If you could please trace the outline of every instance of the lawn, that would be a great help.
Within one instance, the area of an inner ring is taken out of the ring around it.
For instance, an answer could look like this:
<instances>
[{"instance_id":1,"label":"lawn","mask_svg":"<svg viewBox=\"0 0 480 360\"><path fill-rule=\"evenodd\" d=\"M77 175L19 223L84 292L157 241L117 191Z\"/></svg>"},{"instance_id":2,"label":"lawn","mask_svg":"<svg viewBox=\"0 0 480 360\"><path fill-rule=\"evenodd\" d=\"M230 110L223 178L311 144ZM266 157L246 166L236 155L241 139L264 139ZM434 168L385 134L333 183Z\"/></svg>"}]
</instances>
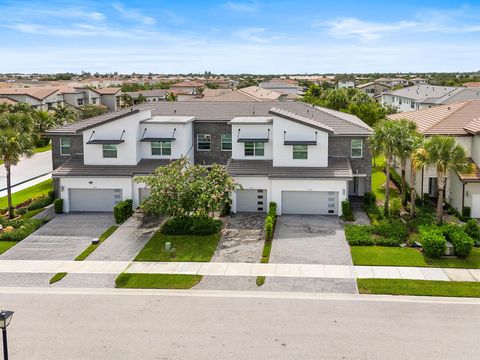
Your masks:
<instances>
[{"instance_id":1,"label":"lawn","mask_svg":"<svg viewBox=\"0 0 480 360\"><path fill-rule=\"evenodd\" d=\"M15 206L30 199L41 196L46 195L53 189L53 184L51 179L49 179L40 183L19 191L12 194L12 201ZM7 207L7 197L0 197L0 209Z\"/></svg>"},{"instance_id":2,"label":"lawn","mask_svg":"<svg viewBox=\"0 0 480 360\"><path fill-rule=\"evenodd\" d=\"M193 275L165 274L136 274L122 273L116 278L115 283L117 288L130 288L153 289L189 289L198 284L201 280L203 276Z\"/></svg>"},{"instance_id":3,"label":"lawn","mask_svg":"<svg viewBox=\"0 0 480 360\"><path fill-rule=\"evenodd\" d=\"M17 242L11 241L0 241L0 254L4 253L6 251L12 247L17 244Z\"/></svg>"},{"instance_id":4,"label":"lawn","mask_svg":"<svg viewBox=\"0 0 480 360\"><path fill-rule=\"evenodd\" d=\"M411 248L388 247L374 246L352 246L351 252L354 265L377 266L406 266L429 267L464 268L480 268L480 248L474 248L469 256L464 259L455 258L447 259L433 259L425 257L419 250Z\"/></svg>"},{"instance_id":5,"label":"lawn","mask_svg":"<svg viewBox=\"0 0 480 360\"><path fill-rule=\"evenodd\" d=\"M51 144L48 144L48 145L41 147L35 148L33 152L35 153L39 153L51 150Z\"/></svg>"},{"instance_id":6,"label":"lawn","mask_svg":"<svg viewBox=\"0 0 480 360\"><path fill-rule=\"evenodd\" d=\"M199 236L191 235L167 235L163 234L158 231L149 241L136 257L134 261L151 261L166 262L170 261L187 262L209 262L217 246L221 236L220 234ZM166 251L164 248L166 242L171 242L172 246L172 251Z\"/></svg>"},{"instance_id":7,"label":"lawn","mask_svg":"<svg viewBox=\"0 0 480 360\"><path fill-rule=\"evenodd\" d=\"M120 226L114 225L113 225L104 232L99 238L99 243L95 245L93 244L89 245L82 253L75 258L75 261L82 261L86 258L104 241Z\"/></svg>"},{"instance_id":8,"label":"lawn","mask_svg":"<svg viewBox=\"0 0 480 360\"><path fill-rule=\"evenodd\" d=\"M357 279L358 290L362 294L379 294L402 295L433 296L464 297L480 297L480 282L459 282L437 281L415 280L391 279Z\"/></svg>"}]
</instances>

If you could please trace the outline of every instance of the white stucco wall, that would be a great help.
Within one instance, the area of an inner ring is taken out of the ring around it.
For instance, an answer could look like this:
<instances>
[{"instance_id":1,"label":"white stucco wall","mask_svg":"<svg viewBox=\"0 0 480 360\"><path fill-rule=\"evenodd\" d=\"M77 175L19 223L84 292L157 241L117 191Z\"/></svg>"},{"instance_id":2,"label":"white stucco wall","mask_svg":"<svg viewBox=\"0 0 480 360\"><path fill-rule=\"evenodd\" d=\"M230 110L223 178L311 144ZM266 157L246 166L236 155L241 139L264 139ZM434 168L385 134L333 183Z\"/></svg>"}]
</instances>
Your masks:
<instances>
[{"instance_id":1,"label":"white stucco wall","mask_svg":"<svg viewBox=\"0 0 480 360\"><path fill-rule=\"evenodd\" d=\"M255 160L268 160L272 159L273 155L273 150L272 124L232 124L232 159ZM244 142L238 142L239 132L238 132L240 128L240 138L267 138L269 135L269 141L264 143L264 156L245 156L244 150L245 144ZM270 134L269 134L268 130L270 130Z\"/></svg>"},{"instance_id":2,"label":"white stucco wall","mask_svg":"<svg viewBox=\"0 0 480 360\"><path fill-rule=\"evenodd\" d=\"M72 178L68 177L60 178L60 196L63 200L64 212L70 212L69 189L122 189L122 200L131 199L132 197L132 178L130 177L119 178L105 177L78 177Z\"/></svg>"},{"instance_id":3,"label":"white stucco wall","mask_svg":"<svg viewBox=\"0 0 480 360\"><path fill-rule=\"evenodd\" d=\"M143 158L160 159L177 159L194 153L191 150L193 145L192 142L192 130L193 132L192 122L184 124L179 123L175 124L152 123L140 124L140 128L138 140L140 150L138 154L138 160ZM175 128L175 140L171 144L171 156L152 155L151 150L151 143L147 142L140 142L145 128L147 128L145 135L145 137L162 137L164 138L171 137Z\"/></svg>"},{"instance_id":4,"label":"white stucco wall","mask_svg":"<svg viewBox=\"0 0 480 360\"><path fill-rule=\"evenodd\" d=\"M275 117L273 121L273 166L297 166L320 167L324 167L328 166L328 133L320 130L278 117ZM317 145L308 145L308 158L304 160L293 160L293 145L284 145L284 137L287 141L308 140L314 140L317 138ZM317 131L317 137L315 134Z\"/></svg>"},{"instance_id":5,"label":"white stucco wall","mask_svg":"<svg viewBox=\"0 0 480 360\"><path fill-rule=\"evenodd\" d=\"M140 143L138 140L141 135L139 132L139 121L151 118L151 110L144 110L114 121L83 131L84 153L84 163L87 165L136 165L140 157L139 155ZM125 141L117 146L117 158L103 158L103 154L102 145L98 144L87 144L93 131L96 131L91 140L98 139L119 139L124 129L125 131L122 138Z\"/></svg>"},{"instance_id":6,"label":"white stucco wall","mask_svg":"<svg viewBox=\"0 0 480 360\"><path fill-rule=\"evenodd\" d=\"M478 164L480 163L480 135L476 135L471 138L471 156L477 165Z\"/></svg>"}]
</instances>

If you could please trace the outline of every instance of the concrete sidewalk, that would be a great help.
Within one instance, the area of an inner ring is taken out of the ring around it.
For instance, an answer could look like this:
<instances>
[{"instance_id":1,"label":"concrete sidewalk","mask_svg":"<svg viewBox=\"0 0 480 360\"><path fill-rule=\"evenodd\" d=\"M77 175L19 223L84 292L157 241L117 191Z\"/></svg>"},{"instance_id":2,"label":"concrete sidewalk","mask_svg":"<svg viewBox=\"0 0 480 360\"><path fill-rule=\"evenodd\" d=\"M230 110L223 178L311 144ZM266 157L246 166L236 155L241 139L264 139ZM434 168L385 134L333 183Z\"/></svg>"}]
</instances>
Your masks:
<instances>
[{"instance_id":1,"label":"concrete sidewalk","mask_svg":"<svg viewBox=\"0 0 480 360\"><path fill-rule=\"evenodd\" d=\"M118 261L48 261L26 260L0 260L0 273L49 273L66 272L70 274L118 274L122 272L133 273L162 274L175 274L234 277L243 276L255 276L305 278L341 279L372 278L451 281L470 281L475 282L480 281L480 269L429 268L425 267L396 267L374 266L331 265L311 264L272 264L250 263L213 263L191 262L140 262Z\"/></svg>"}]
</instances>

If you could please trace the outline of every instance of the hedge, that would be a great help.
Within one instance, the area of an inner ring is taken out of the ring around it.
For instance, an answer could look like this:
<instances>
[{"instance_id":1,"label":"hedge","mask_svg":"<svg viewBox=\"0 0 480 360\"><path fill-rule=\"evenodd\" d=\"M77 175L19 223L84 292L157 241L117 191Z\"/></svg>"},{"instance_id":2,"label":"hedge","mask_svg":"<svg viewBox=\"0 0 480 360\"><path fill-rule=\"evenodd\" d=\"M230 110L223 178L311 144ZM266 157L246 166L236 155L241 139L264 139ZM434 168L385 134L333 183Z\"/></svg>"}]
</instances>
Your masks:
<instances>
[{"instance_id":1,"label":"hedge","mask_svg":"<svg viewBox=\"0 0 480 360\"><path fill-rule=\"evenodd\" d=\"M474 240L465 232L463 228L457 225L453 224L449 224L442 227L443 233L447 240L453 244L455 250L455 254L459 257L463 258L467 257L470 253L474 245Z\"/></svg>"},{"instance_id":2,"label":"hedge","mask_svg":"<svg viewBox=\"0 0 480 360\"><path fill-rule=\"evenodd\" d=\"M125 222L133 213L133 203L131 199L128 199L121 202L114 206L113 210L114 214L114 217L117 224L121 224Z\"/></svg>"},{"instance_id":3,"label":"hedge","mask_svg":"<svg viewBox=\"0 0 480 360\"><path fill-rule=\"evenodd\" d=\"M424 252L428 257L433 258L438 258L444 255L446 251L446 240L440 228L433 226L424 226L419 229L420 239Z\"/></svg>"},{"instance_id":4,"label":"hedge","mask_svg":"<svg viewBox=\"0 0 480 360\"><path fill-rule=\"evenodd\" d=\"M476 246L480 246L480 227L476 219L471 219L467 221L467 222L464 226L464 230L474 241Z\"/></svg>"},{"instance_id":5,"label":"hedge","mask_svg":"<svg viewBox=\"0 0 480 360\"><path fill-rule=\"evenodd\" d=\"M54 209L56 214L60 214L63 213L63 199L59 198L54 200Z\"/></svg>"},{"instance_id":6,"label":"hedge","mask_svg":"<svg viewBox=\"0 0 480 360\"><path fill-rule=\"evenodd\" d=\"M382 246L387 246L396 247L407 241L408 235L408 230L406 225L402 221L393 219L379 221L377 225L345 225L345 232L346 238L350 246L371 246L375 245Z\"/></svg>"},{"instance_id":7,"label":"hedge","mask_svg":"<svg viewBox=\"0 0 480 360\"><path fill-rule=\"evenodd\" d=\"M406 224L399 219L387 219L379 222L374 227L374 233L385 238L391 238L396 240L399 244L407 241L408 235L408 229Z\"/></svg>"},{"instance_id":8,"label":"hedge","mask_svg":"<svg viewBox=\"0 0 480 360\"><path fill-rule=\"evenodd\" d=\"M219 233L222 227L222 221L205 215L194 215L190 216L178 216L169 218L163 225L161 231L163 234L174 235L209 235Z\"/></svg>"},{"instance_id":9,"label":"hedge","mask_svg":"<svg viewBox=\"0 0 480 360\"><path fill-rule=\"evenodd\" d=\"M269 205L269 211L267 216L265 220L265 236L266 240L271 240L273 239L274 231L276 223L277 215L276 216L277 204L274 202L270 202Z\"/></svg>"},{"instance_id":10,"label":"hedge","mask_svg":"<svg viewBox=\"0 0 480 360\"><path fill-rule=\"evenodd\" d=\"M361 225L345 225L345 232L346 238L350 246L371 246L375 245L375 241L372 235L373 231L373 227L368 225L363 226Z\"/></svg>"},{"instance_id":11,"label":"hedge","mask_svg":"<svg viewBox=\"0 0 480 360\"><path fill-rule=\"evenodd\" d=\"M366 192L364 195L364 204L367 206L371 205L375 205L376 203L376 195L372 192Z\"/></svg>"},{"instance_id":12,"label":"hedge","mask_svg":"<svg viewBox=\"0 0 480 360\"><path fill-rule=\"evenodd\" d=\"M15 228L12 232L5 232L5 231L0 234L0 241L13 241L17 242L22 240L31 234L43 225L43 221L36 219L18 219L16 220L8 221L2 220L1 222L3 227L11 226Z\"/></svg>"},{"instance_id":13,"label":"hedge","mask_svg":"<svg viewBox=\"0 0 480 360\"><path fill-rule=\"evenodd\" d=\"M343 220L348 221L354 221L354 217L352 208L351 203L347 200L345 200L341 202L342 208L342 216Z\"/></svg>"}]
</instances>

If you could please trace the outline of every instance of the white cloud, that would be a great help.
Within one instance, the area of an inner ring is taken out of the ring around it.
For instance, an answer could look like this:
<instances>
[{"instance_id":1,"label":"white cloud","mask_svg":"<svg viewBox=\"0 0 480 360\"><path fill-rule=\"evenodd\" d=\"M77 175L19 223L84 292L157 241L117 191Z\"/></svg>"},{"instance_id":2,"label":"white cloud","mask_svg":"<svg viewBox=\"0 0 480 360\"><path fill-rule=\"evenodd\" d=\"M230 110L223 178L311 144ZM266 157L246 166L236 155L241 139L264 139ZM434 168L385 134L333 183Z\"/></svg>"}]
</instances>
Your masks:
<instances>
[{"instance_id":1,"label":"white cloud","mask_svg":"<svg viewBox=\"0 0 480 360\"><path fill-rule=\"evenodd\" d=\"M131 8L126 8L120 3L114 3L113 2L112 7L125 18L133 20L138 21L146 25L153 25L157 22L155 18L148 16L142 14L140 10Z\"/></svg>"},{"instance_id":2,"label":"white cloud","mask_svg":"<svg viewBox=\"0 0 480 360\"><path fill-rule=\"evenodd\" d=\"M261 44L265 44L270 42L270 41L267 37L263 36L262 36L265 32L265 28L255 27L253 27L249 28L245 28L238 31L233 34L240 38L247 41Z\"/></svg>"},{"instance_id":3,"label":"white cloud","mask_svg":"<svg viewBox=\"0 0 480 360\"><path fill-rule=\"evenodd\" d=\"M223 6L228 9L235 12L254 12L258 10L259 6L257 2L232 2L231 1L224 3Z\"/></svg>"}]
</instances>

